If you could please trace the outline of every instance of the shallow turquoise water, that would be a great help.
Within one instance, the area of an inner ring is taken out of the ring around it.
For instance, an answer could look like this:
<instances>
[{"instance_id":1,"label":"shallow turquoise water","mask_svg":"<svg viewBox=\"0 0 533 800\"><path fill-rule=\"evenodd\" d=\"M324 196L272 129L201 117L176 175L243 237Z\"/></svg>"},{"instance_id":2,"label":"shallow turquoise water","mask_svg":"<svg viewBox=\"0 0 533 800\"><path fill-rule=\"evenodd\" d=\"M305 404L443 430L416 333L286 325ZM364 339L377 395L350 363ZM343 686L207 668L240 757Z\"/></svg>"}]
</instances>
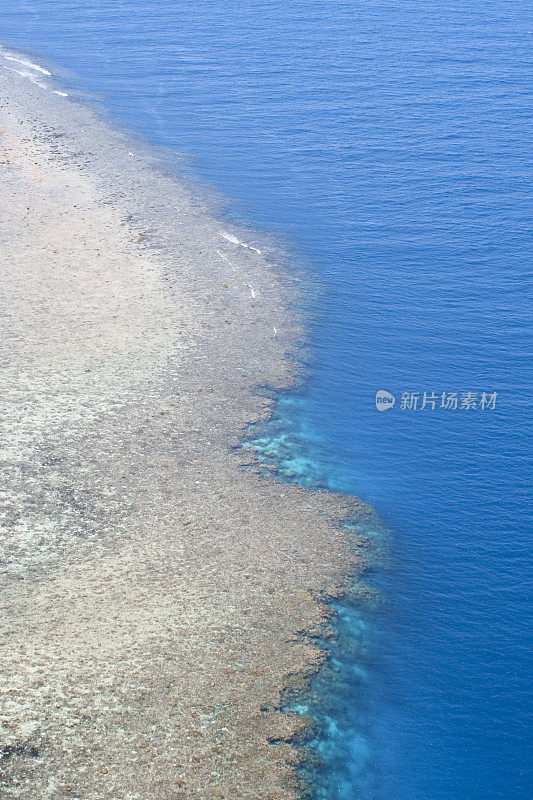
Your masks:
<instances>
[{"instance_id":1,"label":"shallow turquoise water","mask_svg":"<svg viewBox=\"0 0 533 800\"><path fill-rule=\"evenodd\" d=\"M366 577L386 598L385 604L358 602L338 607L339 638L329 643L332 659L309 699L323 733L315 743L323 762L310 773L317 797L426 800L520 800L531 797L528 742L531 662L528 639L531 531L529 496L531 400L530 266L531 12L526 2L362 1L321 3L311 0L226 3L134 0L25 0L15 6L1 0L0 42L30 52L82 96L100 100L113 118L155 142L189 155L190 167L234 199L232 214L287 237L299 264L321 289L309 315L310 376L301 392L281 396L265 445L292 478L353 492L372 502L392 533L389 556ZM496 409L401 409L401 392L454 392L498 392ZM395 408L378 414L373 401L378 388L394 393Z\"/></svg>"}]
</instances>

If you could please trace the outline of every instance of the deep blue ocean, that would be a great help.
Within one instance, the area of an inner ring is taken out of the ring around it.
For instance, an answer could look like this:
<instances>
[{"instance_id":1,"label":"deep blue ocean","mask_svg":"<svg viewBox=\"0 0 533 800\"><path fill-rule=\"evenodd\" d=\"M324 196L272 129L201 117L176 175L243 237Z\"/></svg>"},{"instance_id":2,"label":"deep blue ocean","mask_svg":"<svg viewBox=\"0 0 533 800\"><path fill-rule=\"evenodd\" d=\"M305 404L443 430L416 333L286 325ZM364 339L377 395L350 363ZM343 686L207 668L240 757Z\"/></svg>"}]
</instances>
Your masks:
<instances>
[{"instance_id":1,"label":"deep blue ocean","mask_svg":"<svg viewBox=\"0 0 533 800\"><path fill-rule=\"evenodd\" d=\"M0 42L45 64L73 95L99 102L115 121L176 153L176 161L230 197L232 215L282 237L317 292L309 310L309 377L300 390L280 396L273 422L259 434L259 443L293 480L325 484L361 496L376 508L387 534L371 521L365 534L383 539L382 554L365 579L383 598L336 604L338 637L329 643L331 658L305 706L317 719L318 735L311 744L321 759L307 770L314 798L339 800L528 800L533 797L528 739L531 729L530 567L532 519L528 505L531 474L531 278L532 12L526 0L321 0L194 0L17 0L0 0ZM379 413L374 404L378 389L394 394L395 406Z\"/></svg>"}]
</instances>

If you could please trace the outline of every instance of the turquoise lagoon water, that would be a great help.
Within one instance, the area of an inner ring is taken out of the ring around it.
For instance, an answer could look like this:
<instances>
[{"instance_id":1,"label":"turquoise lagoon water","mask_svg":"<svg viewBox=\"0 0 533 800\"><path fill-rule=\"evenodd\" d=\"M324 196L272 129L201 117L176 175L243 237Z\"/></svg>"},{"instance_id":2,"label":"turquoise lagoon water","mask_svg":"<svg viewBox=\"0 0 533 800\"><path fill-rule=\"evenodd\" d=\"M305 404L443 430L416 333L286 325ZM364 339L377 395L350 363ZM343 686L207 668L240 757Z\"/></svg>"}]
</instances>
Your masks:
<instances>
[{"instance_id":1,"label":"turquoise lagoon water","mask_svg":"<svg viewBox=\"0 0 533 800\"><path fill-rule=\"evenodd\" d=\"M0 41L39 59L77 95L101 102L115 121L188 158L192 170L232 198L231 214L285 237L317 293L309 314L309 376L301 390L280 396L273 421L256 435L286 478L353 492L373 504L390 532L384 557L382 531L371 519L364 528L382 554L364 579L385 601L357 598L335 604L337 637L325 641L331 658L306 698L292 699L317 719L317 733L305 774L312 797L330 800L523 800L532 796L529 739L532 664L528 642L531 530L528 496L531 467L530 277L531 9L523 0L426 0L299 0L185 1L177 0L22 0L15 4L0 0ZM477 408L440 408L441 392L477 393ZM380 414L373 403L377 389L394 394L396 406ZM402 393L419 392L418 409L402 408ZM480 409L481 392L498 393L495 408Z\"/></svg>"}]
</instances>

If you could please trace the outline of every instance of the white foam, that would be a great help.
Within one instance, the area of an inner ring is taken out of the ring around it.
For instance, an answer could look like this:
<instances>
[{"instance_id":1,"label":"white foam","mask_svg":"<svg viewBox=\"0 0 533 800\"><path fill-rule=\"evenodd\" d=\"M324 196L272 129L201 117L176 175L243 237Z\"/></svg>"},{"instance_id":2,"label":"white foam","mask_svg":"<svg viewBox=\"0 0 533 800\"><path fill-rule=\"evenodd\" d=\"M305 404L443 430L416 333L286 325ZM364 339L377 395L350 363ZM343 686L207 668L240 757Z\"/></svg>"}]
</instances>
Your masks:
<instances>
[{"instance_id":1,"label":"white foam","mask_svg":"<svg viewBox=\"0 0 533 800\"><path fill-rule=\"evenodd\" d=\"M216 250L217 254L232 267L233 271L236 272L236 268L228 258L222 253L218 250Z\"/></svg>"},{"instance_id":2,"label":"white foam","mask_svg":"<svg viewBox=\"0 0 533 800\"><path fill-rule=\"evenodd\" d=\"M40 80L31 72L27 70L21 70L1 64L0 63L0 68L14 73L29 80L29 81L43 89L48 90L51 88L48 84L44 83ZM8 56L2 53L4 58L27 66L34 69L39 69L43 74L50 75L50 73L44 69L30 63L14 57ZM62 97L69 97L68 93L58 90L52 90L53 93Z\"/></svg>"},{"instance_id":3,"label":"white foam","mask_svg":"<svg viewBox=\"0 0 533 800\"><path fill-rule=\"evenodd\" d=\"M14 72L22 77L27 78L31 82L39 86L40 88L47 89L47 85L38 80L35 76L28 72L23 70L19 70L9 67L3 66L5 65L0 65L4 69L8 71Z\"/></svg>"},{"instance_id":4,"label":"white foam","mask_svg":"<svg viewBox=\"0 0 533 800\"><path fill-rule=\"evenodd\" d=\"M10 55L3 53L3 57L8 60L16 62L22 65L35 70L49 77L51 74L48 70L32 62Z\"/></svg>"},{"instance_id":5,"label":"white foam","mask_svg":"<svg viewBox=\"0 0 533 800\"><path fill-rule=\"evenodd\" d=\"M254 251L259 254L261 254L261 250L245 243L240 240L235 236L225 231L221 231L220 234L223 238L232 243Z\"/></svg>"},{"instance_id":6,"label":"white foam","mask_svg":"<svg viewBox=\"0 0 533 800\"><path fill-rule=\"evenodd\" d=\"M220 234L222 237L228 241L232 242L233 244L242 245L243 243L236 237L226 232L222 231Z\"/></svg>"}]
</instances>

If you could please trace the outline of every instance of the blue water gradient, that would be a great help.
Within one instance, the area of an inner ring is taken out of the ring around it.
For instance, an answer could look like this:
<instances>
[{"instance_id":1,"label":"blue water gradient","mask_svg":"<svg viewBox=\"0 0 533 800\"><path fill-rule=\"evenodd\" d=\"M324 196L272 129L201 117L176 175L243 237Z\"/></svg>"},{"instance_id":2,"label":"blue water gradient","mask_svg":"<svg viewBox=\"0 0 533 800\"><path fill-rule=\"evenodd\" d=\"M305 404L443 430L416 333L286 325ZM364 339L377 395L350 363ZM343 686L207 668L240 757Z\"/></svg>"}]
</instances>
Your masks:
<instances>
[{"instance_id":1,"label":"blue water gradient","mask_svg":"<svg viewBox=\"0 0 533 800\"><path fill-rule=\"evenodd\" d=\"M158 0L22 0L16 4L0 0L0 41L32 53L63 78L73 93L101 101L113 118L157 144L189 156L191 167L234 199L232 213L286 237L319 293L309 318L310 377L302 391L280 398L271 433L293 477L308 482L326 476L328 484L370 500L393 533L388 567L371 578L387 601L379 610L355 605L345 614L340 606L331 664L366 673L363 683L322 681L315 711L325 721L321 702L351 717L351 735L313 778L321 798L368 797L390 800L522 800L533 796L527 730L531 723L530 590L531 517L529 504L531 399L530 168L532 87L531 8L524 0L329 0L241 0ZM498 392L494 410L402 410L399 395L409 391ZM377 389L387 389L399 398L393 409L378 414L373 401ZM364 648L356 634L361 613L367 630ZM315 745L329 747L327 724ZM365 771L355 767L362 749L366 749Z\"/></svg>"}]
</instances>

